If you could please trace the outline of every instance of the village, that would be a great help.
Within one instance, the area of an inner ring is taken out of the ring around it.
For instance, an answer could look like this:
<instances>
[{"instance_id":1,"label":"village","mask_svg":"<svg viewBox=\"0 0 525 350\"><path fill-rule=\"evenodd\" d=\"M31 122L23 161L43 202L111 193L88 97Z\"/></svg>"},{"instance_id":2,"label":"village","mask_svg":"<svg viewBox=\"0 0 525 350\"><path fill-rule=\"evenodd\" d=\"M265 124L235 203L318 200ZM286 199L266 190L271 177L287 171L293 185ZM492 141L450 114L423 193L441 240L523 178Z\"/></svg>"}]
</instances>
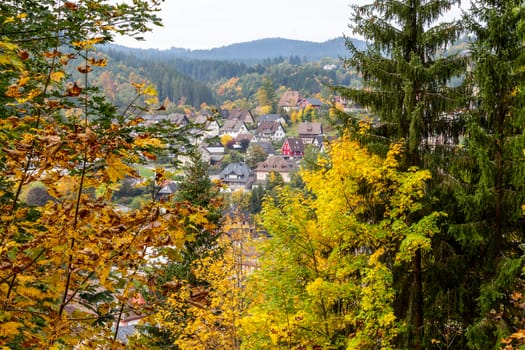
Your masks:
<instances>
[{"instance_id":1,"label":"village","mask_svg":"<svg viewBox=\"0 0 525 350\"><path fill-rule=\"evenodd\" d=\"M0 349L258 350L263 349L331 350L356 349L522 349L525 345L525 76L524 72L525 14L524 0L459 2L434 0L373 1L367 4L314 4L264 1L260 7L238 3L171 2L154 0L62 1L4 0L0 6L0 277ZM192 45L177 46L181 30L172 27L161 35L162 47L148 40L156 28L181 23ZM321 37L310 36L339 21L341 28ZM225 47L198 43L217 34ZM116 39L122 36L142 42L132 48ZM230 25L238 35L261 29L240 39L223 31ZM273 32L283 23L292 30ZM173 18L181 13L187 24ZM199 5L191 11L183 5Z\"/></svg>"},{"instance_id":2,"label":"village","mask_svg":"<svg viewBox=\"0 0 525 350\"><path fill-rule=\"evenodd\" d=\"M277 174L284 183L290 183L293 175L299 170L301 160L307 151L318 153L324 152L328 143L336 137L336 132L331 129L327 117L331 106L317 98L305 98L297 91L287 91L280 97L277 107L283 113L258 114L248 109L223 110L214 116L207 110L202 110L196 115L189 115L181 113L174 113L166 115L157 115L147 114L142 117L144 125L150 127L162 121L182 127L192 124L204 132L193 132L198 137L192 137L191 141L200 153L200 159L210 166L210 179L221 181L226 192L243 191L250 191L253 187L264 186L272 173ZM292 121L289 116L290 112L313 110L317 118L307 121ZM337 97L337 103L347 112L366 112L353 105L340 102L344 99ZM176 184L170 183L160 190L160 194L169 194L176 188ZM191 160L187 155L177 155L177 159L183 166Z\"/></svg>"}]
</instances>

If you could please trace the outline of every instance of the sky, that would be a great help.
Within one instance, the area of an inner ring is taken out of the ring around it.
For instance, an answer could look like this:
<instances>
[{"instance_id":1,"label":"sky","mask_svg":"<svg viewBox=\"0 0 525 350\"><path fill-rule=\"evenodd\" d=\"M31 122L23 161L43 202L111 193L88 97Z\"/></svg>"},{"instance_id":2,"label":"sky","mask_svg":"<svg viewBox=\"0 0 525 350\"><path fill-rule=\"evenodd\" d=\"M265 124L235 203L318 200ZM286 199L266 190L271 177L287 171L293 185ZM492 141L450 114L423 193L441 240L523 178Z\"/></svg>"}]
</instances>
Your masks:
<instances>
[{"instance_id":1,"label":"sky","mask_svg":"<svg viewBox=\"0 0 525 350\"><path fill-rule=\"evenodd\" d=\"M209 49L258 39L279 37L283 38L321 42L344 35L352 36L348 27L352 0L186 0L165 0L159 15L163 20L164 27L154 27L153 32L145 35L145 41L141 42L128 38L117 38L116 43L132 47L168 49L172 47L191 49Z\"/></svg>"},{"instance_id":2,"label":"sky","mask_svg":"<svg viewBox=\"0 0 525 350\"><path fill-rule=\"evenodd\" d=\"M152 32L144 35L145 41L137 41L131 38L117 38L116 43L130 47L166 49L173 47L195 50L200 49L208 49L265 38L283 38L318 42L322 42L342 36L356 37L347 26L350 24L351 4L363 5L371 0L211 0L166 0L162 3L159 15L163 21L163 27L154 27Z\"/></svg>"}]
</instances>

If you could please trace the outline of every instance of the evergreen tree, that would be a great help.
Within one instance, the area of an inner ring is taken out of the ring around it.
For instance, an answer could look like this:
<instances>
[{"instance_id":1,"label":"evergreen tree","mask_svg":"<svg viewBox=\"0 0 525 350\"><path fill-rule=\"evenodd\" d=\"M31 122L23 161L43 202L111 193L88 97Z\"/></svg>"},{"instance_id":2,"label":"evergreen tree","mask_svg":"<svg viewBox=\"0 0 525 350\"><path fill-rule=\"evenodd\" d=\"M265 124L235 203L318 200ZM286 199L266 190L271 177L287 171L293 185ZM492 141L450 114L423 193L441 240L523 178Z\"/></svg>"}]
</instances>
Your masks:
<instances>
[{"instance_id":1,"label":"evergreen tree","mask_svg":"<svg viewBox=\"0 0 525 350\"><path fill-rule=\"evenodd\" d=\"M221 258L221 251L217 248L218 230L221 213L222 201L217 188L208 177L208 166L202 159L198 152L190 153L190 161L185 168L185 173L179 180L177 192L172 199L181 207L190 206L195 206L204 211L207 219L213 226L188 225L184 236L188 237L181 249L168 253L169 261L155 270L157 283L168 289L175 287L173 293L159 294L155 296L162 310L159 315L168 324L178 325L177 327L161 326L154 324L147 324L141 327L142 336L141 341L153 347L166 348L178 348L173 345L184 332L184 328L194 316L191 311L191 303L187 303L183 291L192 288L206 288L210 282L199 277L195 272L202 269L203 260L209 259L213 260ZM173 297L180 302L175 305L166 302L166 297ZM185 219L190 220L190 216Z\"/></svg>"},{"instance_id":2,"label":"evergreen tree","mask_svg":"<svg viewBox=\"0 0 525 350\"><path fill-rule=\"evenodd\" d=\"M364 89L352 89L336 86L335 91L360 105L369 107L374 115L380 118L380 126L375 130L382 138L371 137L368 141L371 149L378 149L374 143L380 139L379 150L387 150L384 140L392 141L403 140L406 149L404 163L407 169L413 166L429 166L436 158L424 156L439 148L435 141L453 136L451 124L442 117L457 108L460 101L455 98L457 92L447 85L450 79L464 71L465 59L460 56L439 56L459 36L461 27L458 22L438 23L438 18L455 5L456 1L421 0L377 1L367 5L353 7L352 26L353 32L364 37L368 43L366 50L360 50L350 41L346 42L352 56L345 63L354 68L363 76ZM409 330L406 339L399 339L399 346L419 349L423 348L424 320L423 266L421 253L418 248L410 267L404 266L394 275L397 292L395 309L398 318L407 322ZM357 124L358 120L347 119L347 124Z\"/></svg>"},{"instance_id":3,"label":"evergreen tree","mask_svg":"<svg viewBox=\"0 0 525 350\"><path fill-rule=\"evenodd\" d=\"M525 121L523 97L518 93L525 83L523 40L518 34L519 23L524 21L525 12L522 1L517 0L501 1L479 0L474 2L466 23L474 38L470 48L474 94L472 102L473 109L469 115L466 132L466 143L460 154L461 163L456 168L455 177L458 181L455 192L461 218L451 226L451 231L469 261L468 280L462 282L471 286L469 297L476 302L469 305L468 314L472 315L467 330L468 345L472 348L499 348L501 338L520 326L516 323L518 312L510 302L512 293L522 286L523 251L520 247L523 242L524 227L522 205L525 201L525 165L523 161L523 151L525 147ZM465 164L471 170L466 173Z\"/></svg>"},{"instance_id":4,"label":"evergreen tree","mask_svg":"<svg viewBox=\"0 0 525 350\"><path fill-rule=\"evenodd\" d=\"M209 166L201 159L201 155L196 151L191 155L189 164L185 170L185 174L179 183L179 187L175 197L176 202L187 202L200 207L207 211L207 217L210 222L218 225L221 215L221 201L217 187L212 182L209 177L208 172ZM214 253L214 250L218 236L217 232L210 232L209 230L197 228L194 233L188 233L193 235L193 239L186 242L182 253L182 260L179 264L183 267L182 275L177 277L187 280L189 283L199 285L207 281L198 281L190 272L192 263L199 259Z\"/></svg>"},{"instance_id":5,"label":"evergreen tree","mask_svg":"<svg viewBox=\"0 0 525 350\"><path fill-rule=\"evenodd\" d=\"M255 186L250 193L249 200L249 212L254 215L259 213L260 212L262 208L262 204L265 193L265 189L261 186Z\"/></svg>"}]
</instances>

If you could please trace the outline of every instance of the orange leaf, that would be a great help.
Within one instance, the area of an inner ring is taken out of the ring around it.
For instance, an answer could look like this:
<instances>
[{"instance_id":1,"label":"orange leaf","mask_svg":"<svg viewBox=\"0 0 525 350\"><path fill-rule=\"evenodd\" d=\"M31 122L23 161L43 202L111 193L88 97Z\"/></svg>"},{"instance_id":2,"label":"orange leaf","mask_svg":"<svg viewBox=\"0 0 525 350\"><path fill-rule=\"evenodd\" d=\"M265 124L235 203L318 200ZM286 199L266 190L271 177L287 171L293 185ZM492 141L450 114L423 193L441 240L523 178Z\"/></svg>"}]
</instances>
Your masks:
<instances>
[{"instance_id":1,"label":"orange leaf","mask_svg":"<svg viewBox=\"0 0 525 350\"><path fill-rule=\"evenodd\" d=\"M17 53L18 57L22 60L27 60L29 58L29 54L28 51L24 50L22 50Z\"/></svg>"},{"instance_id":2,"label":"orange leaf","mask_svg":"<svg viewBox=\"0 0 525 350\"><path fill-rule=\"evenodd\" d=\"M106 66L107 64L107 60L103 58L97 60L93 58L90 58L89 61L89 63L95 66L102 67Z\"/></svg>"},{"instance_id":3,"label":"orange leaf","mask_svg":"<svg viewBox=\"0 0 525 350\"><path fill-rule=\"evenodd\" d=\"M87 65L83 66L78 66L77 69L80 73L85 74L86 74L92 71L93 70L91 66Z\"/></svg>"},{"instance_id":4,"label":"orange leaf","mask_svg":"<svg viewBox=\"0 0 525 350\"><path fill-rule=\"evenodd\" d=\"M67 88L66 95L66 96L70 96L74 97L75 96L79 96L82 92L82 88L78 86L76 82L69 82L66 87Z\"/></svg>"}]
</instances>

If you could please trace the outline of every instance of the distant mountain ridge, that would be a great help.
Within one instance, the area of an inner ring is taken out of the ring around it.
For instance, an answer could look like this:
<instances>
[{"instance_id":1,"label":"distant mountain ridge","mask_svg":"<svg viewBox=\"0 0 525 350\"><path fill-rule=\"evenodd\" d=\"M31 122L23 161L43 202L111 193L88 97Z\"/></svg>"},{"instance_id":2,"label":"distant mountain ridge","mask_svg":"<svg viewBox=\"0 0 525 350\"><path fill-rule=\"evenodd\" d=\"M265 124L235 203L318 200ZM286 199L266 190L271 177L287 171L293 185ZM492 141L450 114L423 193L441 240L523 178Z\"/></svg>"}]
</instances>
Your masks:
<instances>
[{"instance_id":1,"label":"distant mountain ridge","mask_svg":"<svg viewBox=\"0 0 525 350\"><path fill-rule=\"evenodd\" d=\"M348 55L348 51L345 46L345 38L340 37L319 43L315 42L280 38L269 38L234 44L206 50L194 50L179 48L172 48L167 50L149 49L133 49L115 45L110 47L125 50L139 50L145 58L152 56L159 58L159 56L168 56L180 58L206 60L215 60L232 61L248 63L256 63L264 61L266 59L272 59L281 57L285 58L296 56L307 61L317 61L322 58L329 57L333 58L344 57ZM358 39L351 39L358 48L364 48L365 42Z\"/></svg>"}]
</instances>

